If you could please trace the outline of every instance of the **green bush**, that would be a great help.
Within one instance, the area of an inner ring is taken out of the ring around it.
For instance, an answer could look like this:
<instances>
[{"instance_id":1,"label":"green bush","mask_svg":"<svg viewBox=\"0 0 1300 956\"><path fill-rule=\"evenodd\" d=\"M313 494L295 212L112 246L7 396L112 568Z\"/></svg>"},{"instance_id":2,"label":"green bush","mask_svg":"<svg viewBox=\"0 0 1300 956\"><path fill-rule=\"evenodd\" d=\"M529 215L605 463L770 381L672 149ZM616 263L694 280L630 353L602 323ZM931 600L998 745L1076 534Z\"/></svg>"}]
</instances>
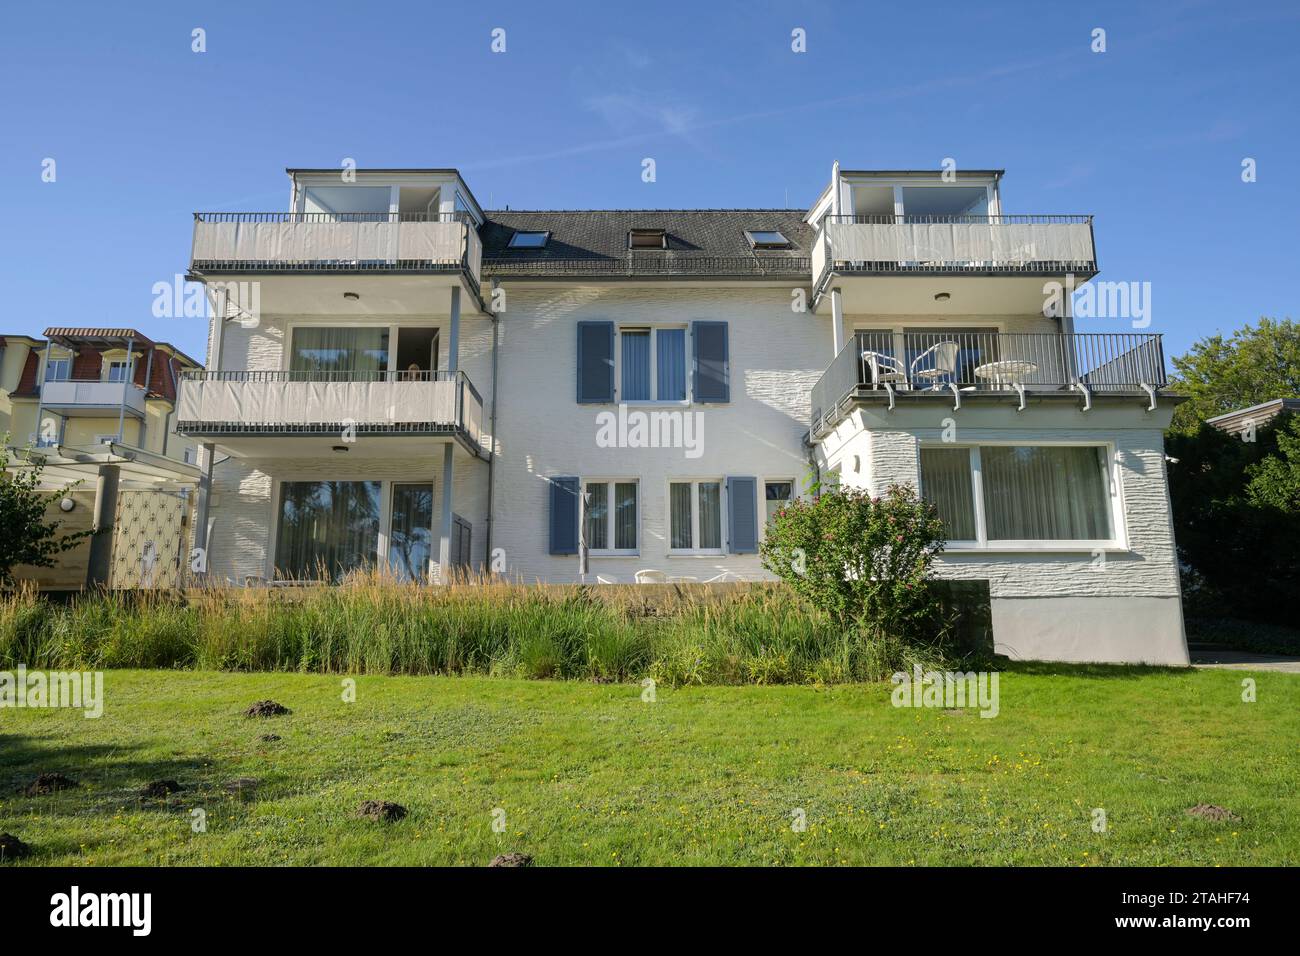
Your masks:
<instances>
[{"instance_id":1,"label":"green bush","mask_svg":"<svg viewBox=\"0 0 1300 956\"><path fill-rule=\"evenodd\" d=\"M764 565L815 608L831 617L841 629L855 629L876 640L890 636L906 640L931 639L939 620L939 606L929 587L933 560L942 550L946 535L936 510L906 485L892 485L878 498L863 490L843 487L816 487L810 499L796 499L778 511L761 547Z\"/></svg>"}]
</instances>

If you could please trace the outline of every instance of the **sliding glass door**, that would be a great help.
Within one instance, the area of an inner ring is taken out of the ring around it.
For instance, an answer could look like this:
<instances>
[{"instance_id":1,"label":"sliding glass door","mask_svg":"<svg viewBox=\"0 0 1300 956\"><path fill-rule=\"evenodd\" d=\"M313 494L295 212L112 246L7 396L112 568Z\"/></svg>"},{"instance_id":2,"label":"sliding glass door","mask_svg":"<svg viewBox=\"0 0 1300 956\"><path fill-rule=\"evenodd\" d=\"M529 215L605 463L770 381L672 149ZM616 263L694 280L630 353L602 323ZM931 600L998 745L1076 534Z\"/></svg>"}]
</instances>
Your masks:
<instances>
[{"instance_id":1,"label":"sliding glass door","mask_svg":"<svg viewBox=\"0 0 1300 956\"><path fill-rule=\"evenodd\" d=\"M392 491L391 526L388 544L388 563L393 574L401 580L424 582L429 581L433 550L432 526L434 506L434 489L432 484L394 484Z\"/></svg>"}]
</instances>

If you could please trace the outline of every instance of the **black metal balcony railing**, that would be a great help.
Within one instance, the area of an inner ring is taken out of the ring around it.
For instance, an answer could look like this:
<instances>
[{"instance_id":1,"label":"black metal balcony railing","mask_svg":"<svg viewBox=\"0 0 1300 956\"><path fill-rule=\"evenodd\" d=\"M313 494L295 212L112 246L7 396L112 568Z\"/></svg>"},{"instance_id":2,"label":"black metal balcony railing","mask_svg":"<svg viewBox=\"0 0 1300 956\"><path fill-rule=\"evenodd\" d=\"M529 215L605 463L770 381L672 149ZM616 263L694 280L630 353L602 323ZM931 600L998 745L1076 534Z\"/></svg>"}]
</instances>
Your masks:
<instances>
[{"instance_id":1,"label":"black metal balcony railing","mask_svg":"<svg viewBox=\"0 0 1300 956\"><path fill-rule=\"evenodd\" d=\"M338 212L195 212L194 217L197 222L218 223L379 223L402 222L457 222L467 225L474 225L473 217L465 212Z\"/></svg>"},{"instance_id":2,"label":"black metal balcony railing","mask_svg":"<svg viewBox=\"0 0 1300 956\"><path fill-rule=\"evenodd\" d=\"M1048 393L1075 390L1080 384L1090 392L1143 392L1146 386L1157 390L1167 384L1161 337L1157 334L1119 333L1002 333L994 331L951 331L901 332L884 330L857 332L851 342L840 351L814 387L811 396L811 433L814 437L836 422L853 399L892 394L916 397L952 395L954 389L963 394L1010 392Z\"/></svg>"}]
</instances>

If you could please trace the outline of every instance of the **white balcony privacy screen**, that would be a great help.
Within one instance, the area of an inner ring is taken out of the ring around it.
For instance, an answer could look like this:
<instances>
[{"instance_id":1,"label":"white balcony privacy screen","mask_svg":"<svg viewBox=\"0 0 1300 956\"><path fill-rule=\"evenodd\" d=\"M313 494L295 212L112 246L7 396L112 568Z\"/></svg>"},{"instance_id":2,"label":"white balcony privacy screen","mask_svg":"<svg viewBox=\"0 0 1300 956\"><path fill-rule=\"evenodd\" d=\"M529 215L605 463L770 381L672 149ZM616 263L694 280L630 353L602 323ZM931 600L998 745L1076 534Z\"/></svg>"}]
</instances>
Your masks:
<instances>
[{"instance_id":1,"label":"white balcony privacy screen","mask_svg":"<svg viewBox=\"0 0 1300 956\"><path fill-rule=\"evenodd\" d=\"M194 261L279 262L383 262L395 260L430 262L452 265L460 264L466 249L466 227L460 222L418 221L403 222L325 221L197 221L195 225L193 255Z\"/></svg>"},{"instance_id":2,"label":"white balcony privacy screen","mask_svg":"<svg viewBox=\"0 0 1300 956\"><path fill-rule=\"evenodd\" d=\"M44 382L41 389L42 402L47 406L117 406L125 403L127 408L143 414L145 407L146 390L134 384L115 382L59 380Z\"/></svg>"},{"instance_id":3,"label":"white balcony privacy screen","mask_svg":"<svg viewBox=\"0 0 1300 956\"><path fill-rule=\"evenodd\" d=\"M251 426L333 424L345 423L411 425L421 424L456 425L456 396L460 383L454 379L431 381L377 381L373 382L189 379L182 382L179 400L178 420L184 422L227 423ZM466 389L466 418L475 399ZM476 417L482 413L475 405Z\"/></svg>"},{"instance_id":4,"label":"white balcony privacy screen","mask_svg":"<svg viewBox=\"0 0 1300 956\"><path fill-rule=\"evenodd\" d=\"M829 223L825 226L830 258L837 261L868 262L1021 263L1050 261L1092 262L1094 258L1091 231L1088 223Z\"/></svg>"}]
</instances>

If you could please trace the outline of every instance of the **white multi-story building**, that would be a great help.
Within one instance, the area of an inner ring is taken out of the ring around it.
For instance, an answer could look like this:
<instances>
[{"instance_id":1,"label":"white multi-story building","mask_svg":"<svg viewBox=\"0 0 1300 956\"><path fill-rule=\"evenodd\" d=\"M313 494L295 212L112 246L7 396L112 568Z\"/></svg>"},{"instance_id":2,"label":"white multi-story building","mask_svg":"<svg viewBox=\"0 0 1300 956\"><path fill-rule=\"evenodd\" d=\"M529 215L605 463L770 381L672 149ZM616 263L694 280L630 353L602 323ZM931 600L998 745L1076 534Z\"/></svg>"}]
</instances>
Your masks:
<instances>
[{"instance_id":1,"label":"white multi-story building","mask_svg":"<svg viewBox=\"0 0 1300 956\"><path fill-rule=\"evenodd\" d=\"M811 210L483 211L456 170L322 170L294 169L287 213L196 213L191 278L206 284L214 306L207 367L182 379L177 420L205 449L194 542L215 579L249 583L341 573L374 564L413 579L442 580L460 566L528 582L718 580L764 578L757 550L769 514L816 479L880 490L897 481L914 485L938 507L954 536L940 562L944 577L987 582L998 649L1021 658L1187 663L1161 435L1172 412L1159 336L1129 331L1078 333L1051 284L1082 283L1097 273L1090 217L1003 214L999 172L839 171Z\"/></svg>"}]
</instances>

